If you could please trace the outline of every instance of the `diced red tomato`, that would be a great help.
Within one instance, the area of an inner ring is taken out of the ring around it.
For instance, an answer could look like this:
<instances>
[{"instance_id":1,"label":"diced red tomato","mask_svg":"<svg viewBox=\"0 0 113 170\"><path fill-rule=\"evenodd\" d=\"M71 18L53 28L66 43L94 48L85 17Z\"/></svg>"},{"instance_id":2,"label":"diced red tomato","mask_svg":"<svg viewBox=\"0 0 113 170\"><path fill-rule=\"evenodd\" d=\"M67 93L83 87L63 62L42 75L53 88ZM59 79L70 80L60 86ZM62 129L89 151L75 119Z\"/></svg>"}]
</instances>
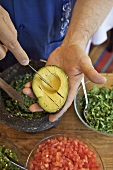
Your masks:
<instances>
[{"instance_id":1,"label":"diced red tomato","mask_svg":"<svg viewBox=\"0 0 113 170\"><path fill-rule=\"evenodd\" d=\"M30 170L100 170L100 166L101 166L97 161L95 152L90 148L83 142L77 139L62 137L54 137L45 141L41 144L39 146L37 149L33 159L30 163Z\"/></svg>"}]
</instances>

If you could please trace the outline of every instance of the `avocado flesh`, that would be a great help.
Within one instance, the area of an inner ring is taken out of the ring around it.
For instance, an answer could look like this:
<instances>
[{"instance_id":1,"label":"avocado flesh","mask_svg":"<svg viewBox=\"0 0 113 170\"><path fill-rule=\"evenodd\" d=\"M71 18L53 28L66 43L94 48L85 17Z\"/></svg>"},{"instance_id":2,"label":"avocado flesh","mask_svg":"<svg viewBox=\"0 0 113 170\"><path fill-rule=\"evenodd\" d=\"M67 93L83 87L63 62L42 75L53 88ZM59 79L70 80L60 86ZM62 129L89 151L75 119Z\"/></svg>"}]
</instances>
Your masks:
<instances>
[{"instance_id":1,"label":"avocado flesh","mask_svg":"<svg viewBox=\"0 0 113 170\"><path fill-rule=\"evenodd\" d=\"M46 83L39 78L38 74L35 74L35 75L32 82L32 87L33 91L36 96L38 100L38 104L47 112L52 113L58 112L64 105L66 101L68 94L68 79L67 75L63 72L63 70L56 66L45 66L38 70L38 72L49 84L55 88L55 90L52 88Z\"/></svg>"}]
</instances>

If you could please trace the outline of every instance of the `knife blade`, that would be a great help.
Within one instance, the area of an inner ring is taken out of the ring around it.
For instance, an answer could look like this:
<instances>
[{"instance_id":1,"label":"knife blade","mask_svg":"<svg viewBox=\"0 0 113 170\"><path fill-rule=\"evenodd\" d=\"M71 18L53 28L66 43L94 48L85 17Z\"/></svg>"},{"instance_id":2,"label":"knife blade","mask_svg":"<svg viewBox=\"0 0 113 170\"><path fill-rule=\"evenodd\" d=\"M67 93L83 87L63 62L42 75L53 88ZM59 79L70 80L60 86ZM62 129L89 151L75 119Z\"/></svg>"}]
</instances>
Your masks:
<instances>
[{"instance_id":1,"label":"knife blade","mask_svg":"<svg viewBox=\"0 0 113 170\"><path fill-rule=\"evenodd\" d=\"M29 63L29 67L36 73L37 73L37 74L42 81L43 81L53 89L54 89L57 94L61 97L64 98L55 88L56 87L54 87L50 84L47 82L47 80L42 77Z\"/></svg>"},{"instance_id":2,"label":"knife blade","mask_svg":"<svg viewBox=\"0 0 113 170\"><path fill-rule=\"evenodd\" d=\"M0 80L0 86L9 96L15 100L17 100L17 101L22 103L23 105L24 103L24 98L23 100L22 95L9 85L8 86L8 82L7 84L1 77Z\"/></svg>"}]
</instances>

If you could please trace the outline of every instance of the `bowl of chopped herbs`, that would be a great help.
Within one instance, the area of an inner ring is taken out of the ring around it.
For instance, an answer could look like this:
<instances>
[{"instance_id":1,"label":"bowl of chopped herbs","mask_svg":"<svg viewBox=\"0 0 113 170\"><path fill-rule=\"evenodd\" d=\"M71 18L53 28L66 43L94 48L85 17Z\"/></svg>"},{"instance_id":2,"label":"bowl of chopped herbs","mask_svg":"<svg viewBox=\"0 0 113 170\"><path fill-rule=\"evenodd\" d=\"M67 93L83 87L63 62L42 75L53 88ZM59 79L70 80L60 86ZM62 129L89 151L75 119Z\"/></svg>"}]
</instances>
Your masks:
<instances>
[{"instance_id":1,"label":"bowl of chopped herbs","mask_svg":"<svg viewBox=\"0 0 113 170\"><path fill-rule=\"evenodd\" d=\"M87 106L86 103L84 94L82 86L79 87L76 93L74 101L74 105L76 113L80 119L83 123L85 125L91 129L102 134L107 135L113 136L113 75L112 73L108 73L110 74L103 73L103 77L104 75L107 79L107 82L104 84L94 84L94 83L90 81L86 81L86 83L85 84L88 98L88 102Z\"/></svg>"},{"instance_id":2,"label":"bowl of chopped herbs","mask_svg":"<svg viewBox=\"0 0 113 170\"><path fill-rule=\"evenodd\" d=\"M16 162L20 164L23 164L22 157L20 152L16 145L10 140L4 137L0 137L0 170L20 170L20 168L19 168L10 162L7 158L8 157L9 157L15 161Z\"/></svg>"},{"instance_id":3,"label":"bowl of chopped herbs","mask_svg":"<svg viewBox=\"0 0 113 170\"><path fill-rule=\"evenodd\" d=\"M22 91L26 83L32 81L33 77L35 73L29 66L23 66L18 63L17 63L7 69L0 74L0 77L3 79L21 94L24 100L24 104L21 103L11 98L1 89L0 90L0 121L1 121L6 124L17 130L27 132L38 132L46 130L55 126L58 124L59 120L54 122L49 122L49 115L48 113L44 111L40 112L30 112L29 109L30 105L34 103L36 103L36 99L33 99L23 93ZM44 67L45 63L41 61L30 61L30 65L35 69L37 70L43 67Z\"/></svg>"}]
</instances>

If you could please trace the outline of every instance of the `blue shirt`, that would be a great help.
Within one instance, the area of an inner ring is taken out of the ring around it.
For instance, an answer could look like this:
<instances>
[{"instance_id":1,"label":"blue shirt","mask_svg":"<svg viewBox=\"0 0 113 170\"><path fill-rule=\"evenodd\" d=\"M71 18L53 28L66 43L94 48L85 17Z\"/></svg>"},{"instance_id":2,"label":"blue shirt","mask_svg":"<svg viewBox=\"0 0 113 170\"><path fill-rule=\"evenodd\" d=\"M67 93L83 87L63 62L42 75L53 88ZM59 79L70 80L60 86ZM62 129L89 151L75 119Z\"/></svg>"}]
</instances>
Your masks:
<instances>
[{"instance_id":1,"label":"blue shirt","mask_svg":"<svg viewBox=\"0 0 113 170\"><path fill-rule=\"evenodd\" d=\"M29 58L31 59L38 60L42 58L43 59L47 59L50 53L61 44L64 37L69 24L69 22L75 2L75 0L0 0L0 5L8 12L15 27L18 33L18 40L22 47L26 52ZM17 61L10 51L8 51L6 58L0 61L0 71L2 71L6 68L17 62Z\"/></svg>"}]
</instances>

